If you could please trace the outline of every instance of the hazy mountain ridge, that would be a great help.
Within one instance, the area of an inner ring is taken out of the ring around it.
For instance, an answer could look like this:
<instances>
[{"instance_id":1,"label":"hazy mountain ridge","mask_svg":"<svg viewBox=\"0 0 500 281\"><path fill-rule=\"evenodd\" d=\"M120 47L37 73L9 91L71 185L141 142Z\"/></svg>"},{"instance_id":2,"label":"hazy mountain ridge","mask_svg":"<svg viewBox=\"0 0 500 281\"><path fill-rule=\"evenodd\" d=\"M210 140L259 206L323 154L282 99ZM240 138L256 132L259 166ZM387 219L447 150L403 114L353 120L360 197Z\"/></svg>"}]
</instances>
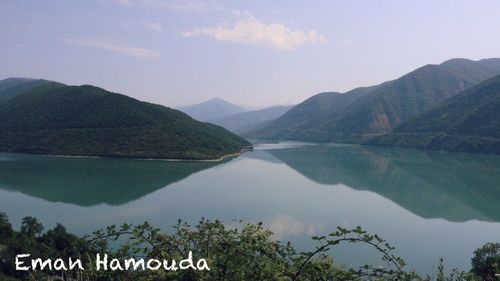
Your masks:
<instances>
[{"instance_id":1,"label":"hazy mountain ridge","mask_svg":"<svg viewBox=\"0 0 500 281\"><path fill-rule=\"evenodd\" d=\"M50 81L41 79L19 78L8 78L0 81L0 103L4 102L24 92L34 88L52 82Z\"/></svg>"},{"instance_id":2,"label":"hazy mountain ridge","mask_svg":"<svg viewBox=\"0 0 500 281\"><path fill-rule=\"evenodd\" d=\"M0 151L45 154L147 158L204 159L218 158L226 154L238 152L243 147L249 145L247 141L218 126L197 121L179 111L162 106L141 101L89 85L79 86L68 86L57 83L48 83L17 95L0 105Z\"/></svg>"},{"instance_id":3,"label":"hazy mountain ridge","mask_svg":"<svg viewBox=\"0 0 500 281\"><path fill-rule=\"evenodd\" d=\"M426 65L399 78L373 87L356 89L344 94L330 94L330 101L331 110L308 109L310 102L317 100L321 100L325 94L316 95L293 108L286 114L259 130L251 132L246 136L267 139L291 139L313 141L363 142L368 138L388 132L396 126L428 110L456 94L500 73L500 59L489 59L474 61L463 59L451 59L439 65Z\"/></svg>"},{"instance_id":4,"label":"hazy mountain ridge","mask_svg":"<svg viewBox=\"0 0 500 281\"><path fill-rule=\"evenodd\" d=\"M209 122L223 127L234 133L239 134L244 133L261 126L266 123L271 121L285 114L285 113L294 106L272 106L263 109L244 112L239 113L208 121Z\"/></svg>"},{"instance_id":5,"label":"hazy mountain ridge","mask_svg":"<svg viewBox=\"0 0 500 281\"><path fill-rule=\"evenodd\" d=\"M346 107L357 99L369 93L375 87L365 87L361 88L357 88L344 94L336 92L326 92L318 94L309 98L300 104L293 107L282 116L260 128L247 132L245 136L271 139L292 138L303 139L299 136L301 132L310 128L310 124L316 123L323 118L328 115L341 110Z\"/></svg>"},{"instance_id":6,"label":"hazy mountain ridge","mask_svg":"<svg viewBox=\"0 0 500 281\"><path fill-rule=\"evenodd\" d=\"M248 111L248 110L241 106L233 104L222 99L218 98L213 98L213 99L197 104L192 105L188 106L178 107L177 109L187 114L193 118L200 121L207 121L216 119L235 114Z\"/></svg>"}]
</instances>

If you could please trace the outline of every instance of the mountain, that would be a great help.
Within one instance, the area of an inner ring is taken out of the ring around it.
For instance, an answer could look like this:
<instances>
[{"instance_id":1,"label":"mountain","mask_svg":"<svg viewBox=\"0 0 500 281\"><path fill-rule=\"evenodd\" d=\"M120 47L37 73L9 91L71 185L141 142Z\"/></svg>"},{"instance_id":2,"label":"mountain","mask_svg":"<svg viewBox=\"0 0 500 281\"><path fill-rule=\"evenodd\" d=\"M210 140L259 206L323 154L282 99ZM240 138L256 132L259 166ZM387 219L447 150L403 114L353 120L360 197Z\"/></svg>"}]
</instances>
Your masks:
<instances>
[{"instance_id":1,"label":"mountain","mask_svg":"<svg viewBox=\"0 0 500 281\"><path fill-rule=\"evenodd\" d=\"M345 108L357 99L369 93L375 87L368 87L364 88L358 88L344 94L336 92L326 92L315 95L289 110L282 116L260 128L257 128L246 133L244 135L249 137L269 139L308 139L305 137L301 136L302 132L308 130L309 126L331 114L339 111Z\"/></svg>"},{"instance_id":2,"label":"mountain","mask_svg":"<svg viewBox=\"0 0 500 281\"><path fill-rule=\"evenodd\" d=\"M216 124L225 128L234 133L239 134L246 132L253 129L257 127L263 126L269 122L281 116L294 106L274 106L258 110L248 111L235 114L212 120L209 120L210 123Z\"/></svg>"},{"instance_id":3,"label":"mountain","mask_svg":"<svg viewBox=\"0 0 500 281\"><path fill-rule=\"evenodd\" d=\"M371 144L402 146L409 147L416 147L437 150L492 153L500 154L500 75L478 85L448 100L441 105L415 118L396 127L393 132L370 140Z\"/></svg>"},{"instance_id":4,"label":"mountain","mask_svg":"<svg viewBox=\"0 0 500 281\"><path fill-rule=\"evenodd\" d=\"M49 83L34 88L0 104L0 151L39 154L144 158L201 159L212 159L240 151L242 147L250 145L247 141L218 126L197 121L182 112L162 106L140 101L120 94L110 92L94 86L68 86L57 83Z\"/></svg>"},{"instance_id":5,"label":"mountain","mask_svg":"<svg viewBox=\"0 0 500 281\"><path fill-rule=\"evenodd\" d=\"M244 107L233 104L219 98L215 98L205 102L189 106L181 107L177 109L187 114L193 118L202 121L207 121L220 118L231 115L247 111Z\"/></svg>"},{"instance_id":6,"label":"mountain","mask_svg":"<svg viewBox=\"0 0 500 281\"><path fill-rule=\"evenodd\" d=\"M40 79L18 78L8 78L0 81L0 103L4 102L16 96L21 93L31 89L38 86L45 84L50 83L50 81Z\"/></svg>"},{"instance_id":7,"label":"mountain","mask_svg":"<svg viewBox=\"0 0 500 281\"><path fill-rule=\"evenodd\" d=\"M331 93L318 95L311 98L293 108L286 114L259 130L252 132L246 136L251 137L273 139L290 139L314 141L362 142L368 138L388 132L396 126L428 110L456 94L500 73L500 59L489 59L474 61L463 59L453 59L438 65L426 65L395 80L372 87L358 89L342 94Z\"/></svg>"}]
</instances>

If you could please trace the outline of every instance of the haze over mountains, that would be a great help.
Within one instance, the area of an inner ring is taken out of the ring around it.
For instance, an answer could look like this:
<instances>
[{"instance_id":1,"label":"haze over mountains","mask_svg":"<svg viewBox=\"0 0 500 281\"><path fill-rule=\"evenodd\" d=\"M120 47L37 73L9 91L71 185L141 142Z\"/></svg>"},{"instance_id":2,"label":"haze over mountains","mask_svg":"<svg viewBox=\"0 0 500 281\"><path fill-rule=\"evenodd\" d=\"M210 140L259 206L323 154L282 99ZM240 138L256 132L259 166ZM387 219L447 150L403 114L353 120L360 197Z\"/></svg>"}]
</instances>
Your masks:
<instances>
[{"instance_id":1,"label":"haze over mountains","mask_svg":"<svg viewBox=\"0 0 500 281\"><path fill-rule=\"evenodd\" d=\"M177 109L187 114L193 118L200 121L208 121L235 114L247 111L243 106L236 105L219 98L214 98L207 101L197 104L181 107Z\"/></svg>"},{"instance_id":2,"label":"haze over mountains","mask_svg":"<svg viewBox=\"0 0 500 281\"><path fill-rule=\"evenodd\" d=\"M221 126L234 133L238 134L242 134L248 131L263 127L267 123L281 116L293 106L288 105L284 106L273 106L257 109L247 106L242 106L234 104L219 98L213 98L213 99L197 104L181 107L178 109L198 120L215 124Z\"/></svg>"},{"instance_id":3,"label":"haze over mountains","mask_svg":"<svg viewBox=\"0 0 500 281\"><path fill-rule=\"evenodd\" d=\"M322 118L326 118L332 112L339 111L346 107L359 98L369 93L374 87L368 87L366 88L357 88L345 94L334 92L327 92L318 94L310 98L289 110L282 116L260 128L257 128L244 134L245 136L269 139L304 139L298 135L313 123Z\"/></svg>"},{"instance_id":4,"label":"haze over mountains","mask_svg":"<svg viewBox=\"0 0 500 281\"><path fill-rule=\"evenodd\" d=\"M212 159L240 151L243 147L251 144L247 141L218 126L197 121L182 112L162 106L141 101L89 85L79 86L68 86L60 83L45 81L35 82L29 79L9 79L0 81L0 121L0 152L13 152L60 155L96 156L147 158L198 159ZM24 91L13 91L8 89L19 89L24 87Z\"/></svg>"},{"instance_id":5,"label":"haze over mountains","mask_svg":"<svg viewBox=\"0 0 500 281\"><path fill-rule=\"evenodd\" d=\"M463 91L468 89L485 80L500 74L500 59L487 59L476 61L464 59L453 59L438 65L426 65L395 80L386 82L376 86L363 88L358 88L343 94L335 93L323 93L312 97L296 106L280 117L261 128L244 134L248 137L267 139L288 139L309 141L362 143L373 137L387 133L400 124L410 120Z\"/></svg>"},{"instance_id":6,"label":"haze over mountains","mask_svg":"<svg viewBox=\"0 0 500 281\"><path fill-rule=\"evenodd\" d=\"M0 103L1 103L18 95L37 86L43 85L52 82L50 81L41 79L19 78L8 78L0 81Z\"/></svg>"},{"instance_id":7,"label":"haze over mountains","mask_svg":"<svg viewBox=\"0 0 500 281\"><path fill-rule=\"evenodd\" d=\"M249 131L257 129L264 126L268 123L281 116L294 106L272 106L262 109L243 112L227 116L222 117L217 119L207 120L210 122L216 124L225 128L232 132L237 134L241 134Z\"/></svg>"},{"instance_id":8,"label":"haze over mountains","mask_svg":"<svg viewBox=\"0 0 500 281\"><path fill-rule=\"evenodd\" d=\"M0 81L0 151L52 154L89 155L124 157L200 159L217 158L225 154L236 152L250 143L218 126L246 137L271 140L299 140L317 142L336 142L401 146L473 152L500 153L500 59L486 59L475 61L464 59L452 59L437 65L426 65L396 79L373 86L357 88L345 93L326 92L315 95L295 106L276 106L258 110L250 110L217 98L196 105L180 108L192 117L173 109L140 101L92 86L69 86L52 81L21 78L11 78Z\"/></svg>"}]
</instances>

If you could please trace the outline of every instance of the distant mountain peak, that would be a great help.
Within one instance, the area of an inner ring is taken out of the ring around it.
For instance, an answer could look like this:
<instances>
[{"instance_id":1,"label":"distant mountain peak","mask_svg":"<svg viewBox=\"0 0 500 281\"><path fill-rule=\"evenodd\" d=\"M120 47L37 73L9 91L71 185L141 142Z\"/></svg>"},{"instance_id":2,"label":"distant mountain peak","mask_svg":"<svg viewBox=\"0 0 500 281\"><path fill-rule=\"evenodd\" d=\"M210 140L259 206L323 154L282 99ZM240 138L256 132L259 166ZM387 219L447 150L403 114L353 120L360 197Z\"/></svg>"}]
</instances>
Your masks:
<instances>
[{"instance_id":1,"label":"distant mountain peak","mask_svg":"<svg viewBox=\"0 0 500 281\"><path fill-rule=\"evenodd\" d=\"M3 80L1 80L2 82L13 81L32 81L37 80L32 78L18 77L10 77L8 78L7 78Z\"/></svg>"},{"instance_id":2,"label":"distant mountain peak","mask_svg":"<svg viewBox=\"0 0 500 281\"><path fill-rule=\"evenodd\" d=\"M235 114L247 111L247 109L241 106L234 104L223 99L218 97L216 97L211 99L204 102L188 106L179 107L178 109L189 115L193 118L202 121L206 121L216 119Z\"/></svg>"},{"instance_id":3,"label":"distant mountain peak","mask_svg":"<svg viewBox=\"0 0 500 281\"><path fill-rule=\"evenodd\" d=\"M453 58L448 60L447 60L440 64L441 65L443 65L455 63L470 63L475 61L465 58Z\"/></svg>"},{"instance_id":4,"label":"distant mountain peak","mask_svg":"<svg viewBox=\"0 0 500 281\"><path fill-rule=\"evenodd\" d=\"M218 102L231 103L223 99L218 97L215 97L211 99L206 102Z\"/></svg>"},{"instance_id":5,"label":"distant mountain peak","mask_svg":"<svg viewBox=\"0 0 500 281\"><path fill-rule=\"evenodd\" d=\"M41 85L52 83L52 81L45 80L41 79L37 79L18 77L11 77L0 81L0 103L7 101L11 99L24 92Z\"/></svg>"}]
</instances>

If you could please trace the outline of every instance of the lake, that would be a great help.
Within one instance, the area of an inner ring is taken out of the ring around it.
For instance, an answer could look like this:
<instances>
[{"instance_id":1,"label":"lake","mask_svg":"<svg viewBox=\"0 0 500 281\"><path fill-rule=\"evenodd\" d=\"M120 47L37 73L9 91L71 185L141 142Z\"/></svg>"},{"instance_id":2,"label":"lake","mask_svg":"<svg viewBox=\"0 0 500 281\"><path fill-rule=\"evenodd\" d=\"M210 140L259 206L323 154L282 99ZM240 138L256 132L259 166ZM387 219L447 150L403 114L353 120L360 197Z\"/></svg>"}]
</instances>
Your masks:
<instances>
[{"instance_id":1,"label":"lake","mask_svg":"<svg viewBox=\"0 0 500 281\"><path fill-rule=\"evenodd\" d=\"M396 254L404 258L411 267L423 273L431 273L436 269L439 258L444 258L445 266L469 269L474 249L489 241L500 242L500 157L496 156L424 151L351 145L315 144L286 142L273 144L258 144L253 151L222 163L200 162L176 162L114 159L53 157L10 154L0 154L0 210L7 213L12 223L17 227L24 216L36 216L48 229L60 221L69 231L79 234L87 234L111 224L149 222L168 231L180 217L194 225L201 217L213 219L218 218L232 225L235 218L251 222L262 222L275 233L275 239L291 241L301 250L312 250L315 245L309 237L313 235L326 235L338 226L349 227L361 226L370 233L379 234L396 247ZM378 255L372 249L362 246L345 245L332 249L332 254L338 262L354 266L369 263L378 263Z\"/></svg>"}]
</instances>

